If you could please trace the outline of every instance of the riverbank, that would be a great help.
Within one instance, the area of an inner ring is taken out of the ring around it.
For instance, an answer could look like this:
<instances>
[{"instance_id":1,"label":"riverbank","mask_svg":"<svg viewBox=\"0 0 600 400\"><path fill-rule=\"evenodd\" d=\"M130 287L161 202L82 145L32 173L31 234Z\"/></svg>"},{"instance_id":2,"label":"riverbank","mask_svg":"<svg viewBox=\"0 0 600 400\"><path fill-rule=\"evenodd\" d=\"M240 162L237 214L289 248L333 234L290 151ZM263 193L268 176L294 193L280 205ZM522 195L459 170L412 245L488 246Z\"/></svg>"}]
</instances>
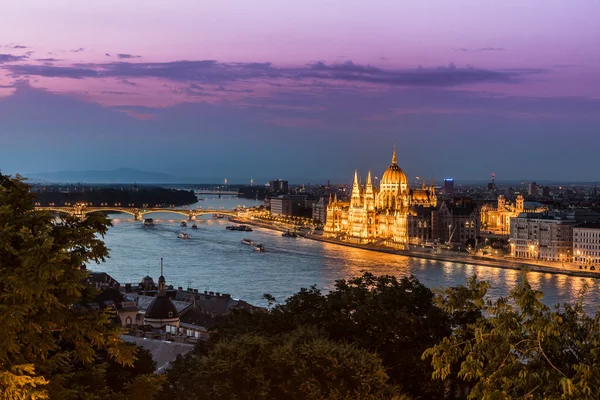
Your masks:
<instances>
[{"instance_id":1,"label":"riverbank","mask_svg":"<svg viewBox=\"0 0 600 400\"><path fill-rule=\"evenodd\" d=\"M508 259L494 259L466 254L445 252L443 253L435 253L427 251L413 250L401 250L370 244L364 244L352 243L331 238L327 238L320 235L309 234L302 237L309 239L342 246L351 247L360 249L404 256L408 257L440 261L493 267L498 268L567 275L581 277L600 278L600 272L583 271L574 269L567 264L567 266L544 265L520 260ZM276 226L268 222L254 219L249 219L238 217L229 219L235 223L246 224L283 232L287 230Z\"/></svg>"}]
</instances>

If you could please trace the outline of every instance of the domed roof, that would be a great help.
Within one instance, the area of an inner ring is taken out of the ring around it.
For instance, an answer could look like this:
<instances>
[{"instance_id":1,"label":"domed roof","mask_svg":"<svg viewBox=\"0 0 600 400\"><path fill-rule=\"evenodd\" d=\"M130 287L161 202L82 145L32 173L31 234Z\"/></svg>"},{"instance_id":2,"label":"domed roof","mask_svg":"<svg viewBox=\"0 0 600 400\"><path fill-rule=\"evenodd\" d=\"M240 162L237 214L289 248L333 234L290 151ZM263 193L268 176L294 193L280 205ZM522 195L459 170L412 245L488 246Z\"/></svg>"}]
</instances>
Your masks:
<instances>
[{"instance_id":1,"label":"domed roof","mask_svg":"<svg viewBox=\"0 0 600 400\"><path fill-rule=\"evenodd\" d=\"M161 294L154 299L147 308L145 316L146 319L160 319L158 320L166 319L177 318L178 314L177 310L175 306L168 296Z\"/></svg>"},{"instance_id":2,"label":"domed roof","mask_svg":"<svg viewBox=\"0 0 600 400\"><path fill-rule=\"evenodd\" d=\"M381 180L381 184L403 184L401 183L407 184L408 180L403 170L398 166L396 156L396 150L394 146L393 156L392 159L392 163L386 170L383 175Z\"/></svg>"}]
</instances>

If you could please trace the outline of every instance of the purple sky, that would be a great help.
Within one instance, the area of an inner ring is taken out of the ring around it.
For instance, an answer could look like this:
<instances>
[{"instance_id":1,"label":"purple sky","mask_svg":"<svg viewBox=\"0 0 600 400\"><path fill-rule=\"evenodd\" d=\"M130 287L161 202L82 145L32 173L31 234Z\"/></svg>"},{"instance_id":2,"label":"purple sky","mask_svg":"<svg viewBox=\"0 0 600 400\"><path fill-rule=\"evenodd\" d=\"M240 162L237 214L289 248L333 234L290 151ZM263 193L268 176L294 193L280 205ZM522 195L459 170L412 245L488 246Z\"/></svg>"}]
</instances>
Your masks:
<instances>
[{"instance_id":1,"label":"purple sky","mask_svg":"<svg viewBox=\"0 0 600 400\"><path fill-rule=\"evenodd\" d=\"M149 0L141 1L7 0L0 14L0 169L8 173L128 167L221 181L225 176L232 182L283 177L298 181L350 181L355 167L364 174L369 168L379 175L389 163L392 144L397 144L399 162L409 176L486 180L493 171L499 179L600 180L596 159L600 143L600 5L597 0L496 1L466 0L391 1L247 0L206 2Z\"/></svg>"}]
</instances>

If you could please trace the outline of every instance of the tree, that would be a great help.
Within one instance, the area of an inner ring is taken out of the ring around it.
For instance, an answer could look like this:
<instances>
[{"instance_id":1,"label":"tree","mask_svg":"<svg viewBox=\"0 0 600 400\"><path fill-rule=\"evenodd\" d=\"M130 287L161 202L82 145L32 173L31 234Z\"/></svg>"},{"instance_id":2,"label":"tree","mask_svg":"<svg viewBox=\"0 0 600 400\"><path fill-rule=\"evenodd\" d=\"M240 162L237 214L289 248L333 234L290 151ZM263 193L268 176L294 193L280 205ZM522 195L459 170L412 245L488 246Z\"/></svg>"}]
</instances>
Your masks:
<instances>
[{"instance_id":1,"label":"tree","mask_svg":"<svg viewBox=\"0 0 600 400\"><path fill-rule=\"evenodd\" d=\"M186 359L178 359L168 373L169 386L163 397L178 398L239 400L246 399L374 399L398 399L405 398L395 394L397 390L387 384L388 377L380 360L376 355L349 344L333 342L323 338L315 329L307 328L276 336L269 337L249 334L223 340L194 354Z\"/></svg>"},{"instance_id":2,"label":"tree","mask_svg":"<svg viewBox=\"0 0 600 400\"><path fill-rule=\"evenodd\" d=\"M92 214L84 219L66 217L58 224L50 214L34 210L34 197L20 177L13 178L0 174L0 397L6 399L60 398L56 393L70 393L75 397L86 395L88 387L95 387L96 381L104 381L107 364L97 362L103 354L112 361L130 367L135 359L135 348L127 345L119 338L120 328L111 323L108 314L88 306L97 293L82 283L87 273L81 266L91 262L102 262L109 253L101 239L111 223L101 214ZM78 382L77 377L86 377Z\"/></svg>"},{"instance_id":3,"label":"tree","mask_svg":"<svg viewBox=\"0 0 600 400\"><path fill-rule=\"evenodd\" d=\"M485 298L489 286L473 277L466 287L450 288L443 291L438 298L439 305L451 314L465 314L480 311L482 315L473 322L457 326L452 335L445 338L438 344L425 351L423 357L430 360L434 368L433 379L445 380L454 372L458 372L458 377L473 383L468 399L596 399L600 390L600 314L590 318L583 310L584 291L575 306L566 305L552 309L541 303L542 293L531 288L524 275L523 280L507 297L492 301Z\"/></svg>"},{"instance_id":4,"label":"tree","mask_svg":"<svg viewBox=\"0 0 600 400\"><path fill-rule=\"evenodd\" d=\"M218 327L211 337L211 342L247 333L265 336L272 336L290 332L300 327L311 326L319 328L324 337L335 342L347 342L377 354L382 359L392 383L401 387L403 391L413 396L431 399L443 398L443 384L431 380L432 367L420 358L422 353L451 333L449 316L434 304L434 293L413 277L398 279L392 276L375 276L368 272L357 278L337 281L333 290L324 296L316 287L302 289L281 304L274 306L270 312L237 312L232 314L226 324Z\"/></svg>"}]
</instances>

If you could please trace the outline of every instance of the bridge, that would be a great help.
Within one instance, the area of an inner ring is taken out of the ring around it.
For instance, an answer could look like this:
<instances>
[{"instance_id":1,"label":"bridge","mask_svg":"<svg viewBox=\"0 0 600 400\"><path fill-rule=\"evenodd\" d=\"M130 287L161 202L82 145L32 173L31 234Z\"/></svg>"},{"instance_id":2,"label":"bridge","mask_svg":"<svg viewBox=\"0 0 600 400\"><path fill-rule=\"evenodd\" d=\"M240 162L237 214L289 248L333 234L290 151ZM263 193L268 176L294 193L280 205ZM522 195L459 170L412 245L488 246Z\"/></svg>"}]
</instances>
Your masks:
<instances>
[{"instance_id":1,"label":"bridge","mask_svg":"<svg viewBox=\"0 0 600 400\"><path fill-rule=\"evenodd\" d=\"M47 211L77 216L84 219L87 214L98 212L123 213L128 214L133 216L135 220L142 220L146 215L154 213L171 213L181 215L186 217L190 220L194 220L199 216L214 214L233 216L237 215L237 211L227 210L205 209L196 208L198 209L159 208L145 208L110 206L106 206L96 207L79 204L71 206L36 206L35 210Z\"/></svg>"},{"instance_id":2,"label":"bridge","mask_svg":"<svg viewBox=\"0 0 600 400\"><path fill-rule=\"evenodd\" d=\"M238 191L216 190L204 189L197 189L193 191L195 194L212 195L232 195L236 196L240 194L239 193Z\"/></svg>"}]
</instances>

